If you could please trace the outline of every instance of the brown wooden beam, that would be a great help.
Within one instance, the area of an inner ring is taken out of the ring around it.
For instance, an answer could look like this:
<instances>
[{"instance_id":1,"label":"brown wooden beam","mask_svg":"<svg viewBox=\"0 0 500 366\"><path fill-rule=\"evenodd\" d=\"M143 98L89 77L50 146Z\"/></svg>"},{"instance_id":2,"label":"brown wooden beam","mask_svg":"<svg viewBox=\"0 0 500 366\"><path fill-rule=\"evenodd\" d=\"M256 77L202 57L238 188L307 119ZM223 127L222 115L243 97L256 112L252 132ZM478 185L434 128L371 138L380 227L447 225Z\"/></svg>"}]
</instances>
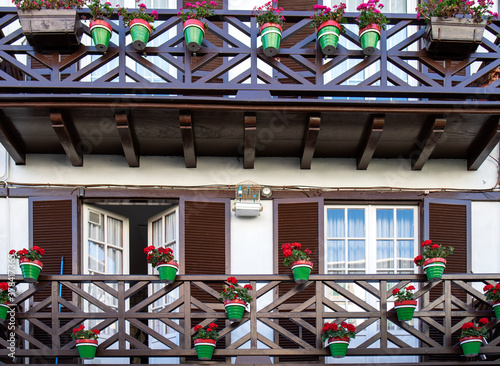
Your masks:
<instances>
[{"instance_id":1,"label":"brown wooden beam","mask_svg":"<svg viewBox=\"0 0 500 366\"><path fill-rule=\"evenodd\" d=\"M304 140L303 151L301 159L300 168L303 169L311 169L311 165L314 154L317 141L320 129L321 120L321 116L310 116L308 125Z\"/></svg>"},{"instance_id":2,"label":"brown wooden beam","mask_svg":"<svg viewBox=\"0 0 500 366\"><path fill-rule=\"evenodd\" d=\"M11 120L7 117L3 111L0 111L0 142L4 147L14 161L18 165L25 165L26 163L25 149L23 145L22 139L18 132L14 127Z\"/></svg>"},{"instance_id":3,"label":"brown wooden beam","mask_svg":"<svg viewBox=\"0 0 500 366\"><path fill-rule=\"evenodd\" d=\"M185 112L180 114L179 118L180 124L181 134L183 143L184 155L185 160L186 168L196 168L196 157L195 148L193 127L191 114L185 113Z\"/></svg>"},{"instance_id":4,"label":"brown wooden beam","mask_svg":"<svg viewBox=\"0 0 500 366\"><path fill-rule=\"evenodd\" d=\"M244 169L253 169L255 161L255 153L257 137L256 128L256 114L245 114L244 119Z\"/></svg>"},{"instance_id":5,"label":"brown wooden beam","mask_svg":"<svg viewBox=\"0 0 500 366\"><path fill-rule=\"evenodd\" d=\"M411 166L412 170L421 170L424 165L427 161L434 150L437 144L443 135L446 124L446 119L442 118L437 118L430 124L429 124L423 128L414 148L414 152L412 152L411 161Z\"/></svg>"},{"instance_id":6,"label":"brown wooden beam","mask_svg":"<svg viewBox=\"0 0 500 366\"><path fill-rule=\"evenodd\" d=\"M139 167L139 157L135 134L131 125L128 117L126 113L121 111L115 113L115 119L117 126L118 131L121 141L125 157L130 167Z\"/></svg>"},{"instance_id":7,"label":"brown wooden beam","mask_svg":"<svg viewBox=\"0 0 500 366\"><path fill-rule=\"evenodd\" d=\"M370 161L372 158L381 136L382 136L385 121L385 117L373 117L366 129L363 138L362 143L359 150L357 160L357 170L366 170Z\"/></svg>"},{"instance_id":8,"label":"brown wooden beam","mask_svg":"<svg viewBox=\"0 0 500 366\"><path fill-rule=\"evenodd\" d=\"M80 142L80 138L71 120L68 116L63 116L63 113L60 111L50 111L50 119L54 130L66 154L70 160L73 166L83 166L83 157L81 153L78 148Z\"/></svg>"},{"instance_id":9,"label":"brown wooden beam","mask_svg":"<svg viewBox=\"0 0 500 366\"><path fill-rule=\"evenodd\" d=\"M500 140L500 118L497 116L493 116L484 125L469 150L467 166L469 170L477 170Z\"/></svg>"}]
</instances>

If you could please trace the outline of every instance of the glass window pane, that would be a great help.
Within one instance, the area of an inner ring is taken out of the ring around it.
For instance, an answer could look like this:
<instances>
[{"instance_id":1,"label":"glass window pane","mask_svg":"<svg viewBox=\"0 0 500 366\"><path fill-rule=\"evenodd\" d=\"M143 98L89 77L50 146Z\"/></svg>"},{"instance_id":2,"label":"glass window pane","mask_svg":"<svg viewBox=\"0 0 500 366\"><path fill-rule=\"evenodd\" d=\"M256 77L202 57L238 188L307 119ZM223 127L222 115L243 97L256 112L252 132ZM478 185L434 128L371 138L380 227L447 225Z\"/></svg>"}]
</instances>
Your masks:
<instances>
[{"instance_id":1,"label":"glass window pane","mask_svg":"<svg viewBox=\"0 0 500 366\"><path fill-rule=\"evenodd\" d=\"M122 252L123 251L112 248L108 248L108 267L107 274L122 274Z\"/></svg>"},{"instance_id":2,"label":"glass window pane","mask_svg":"<svg viewBox=\"0 0 500 366\"><path fill-rule=\"evenodd\" d=\"M414 234L414 209L397 209L397 234L399 238L413 238Z\"/></svg>"},{"instance_id":3,"label":"glass window pane","mask_svg":"<svg viewBox=\"0 0 500 366\"><path fill-rule=\"evenodd\" d=\"M348 209L348 238L365 238L365 209Z\"/></svg>"},{"instance_id":4,"label":"glass window pane","mask_svg":"<svg viewBox=\"0 0 500 366\"><path fill-rule=\"evenodd\" d=\"M413 268L414 262L413 264L414 252L414 240L399 240L397 244L398 245L397 249L398 265L399 268Z\"/></svg>"},{"instance_id":5,"label":"glass window pane","mask_svg":"<svg viewBox=\"0 0 500 366\"><path fill-rule=\"evenodd\" d=\"M90 239L101 241L105 240L104 239L104 232L102 223L103 221L103 215L92 211L89 211L88 233Z\"/></svg>"},{"instance_id":6,"label":"glass window pane","mask_svg":"<svg viewBox=\"0 0 500 366\"><path fill-rule=\"evenodd\" d=\"M88 259L88 264L89 270L92 270L100 272L104 272L105 268L105 262L104 245L95 243L89 240L88 242L89 246Z\"/></svg>"},{"instance_id":7,"label":"glass window pane","mask_svg":"<svg viewBox=\"0 0 500 366\"><path fill-rule=\"evenodd\" d=\"M348 268L365 268L365 240L348 240Z\"/></svg>"},{"instance_id":8,"label":"glass window pane","mask_svg":"<svg viewBox=\"0 0 500 366\"><path fill-rule=\"evenodd\" d=\"M161 228L162 220L160 219L152 223L152 245L156 247L162 246L163 245L162 240L162 233Z\"/></svg>"},{"instance_id":9,"label":"glass window pane","mask_svg":"<svg viewBox=\"0 0 500 366\"><path fill-rule=\"evenodd\" d=\"M123 225L122 221L114 219L115 218L109 217L107 219L107 243L113 245L120 247L123 247Z\"/></svg>"},{"instance_id":10,"label":"glass window pane","mask_svg":"<svg viewBox=\"0 0 500 366\"><path fill-rule=\"evenodd\" d=\"M394 240L377 240L377 269L382 268L394 268Z\"/></svg>"},{"instance_id":11,"label":"glass window pane","mask_svg":"<svg viewBox=\"0 0 500 366\"><path fill-rule=\"evenodd\" d=\"M376 217L377 223L377 238L394 238L394 220L393 209L377 209Z\"/></svg>"},{"instance_id":12,"label":"glass window pane","mask_svg":"<svg viewBox=\"0 0 500 366\"><path fill-rule=\"evenodd\" d=\"M336 238L341 238L345 237L345 209L327 209L327 237Z\"/></svg>"},{"instance_id":13,"label":"glass window pane","mask_svg":"<svg viewBox=\"0 0 500 366\"><path fill-rule=\"evenodd\" d=\"M166 216L165 215L166 237L166 243L169 244L176 241L177 234L176 231L176 217L175 213L172 213Z\"/></svg>"},{"instance_id":14,"label":"glass window pane","mask_svg":"<svg viewBox=\"0 0 500 366\"><path fill-rule=\"evenodd\" d=\"M332 269L341 268L345 268L345 240L328 240L327 245L327 271Z\"/></svg>"}]
</instances>

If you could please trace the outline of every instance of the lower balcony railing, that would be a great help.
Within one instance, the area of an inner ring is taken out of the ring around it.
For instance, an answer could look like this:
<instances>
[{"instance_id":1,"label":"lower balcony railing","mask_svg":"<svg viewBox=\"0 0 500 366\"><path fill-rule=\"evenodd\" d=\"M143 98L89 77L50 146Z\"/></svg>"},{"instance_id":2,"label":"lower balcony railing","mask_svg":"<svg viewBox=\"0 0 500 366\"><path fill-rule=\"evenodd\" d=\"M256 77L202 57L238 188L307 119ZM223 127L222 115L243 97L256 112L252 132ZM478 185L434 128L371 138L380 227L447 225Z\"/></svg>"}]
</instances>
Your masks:
<instances>
[{"instance_id":1,"label":"lower balcony railing","mask_svg":"<svg viewBox=\"0 0 500 366\"><path fill-rule=\"evenodd\" d=\"M60 364L78 362L78 352L70 336L72 329L82 324L102 331L96 357L126 359L126 363L197 363L192 341L193 327L198 324L218 323L220 336L213 356L217 363L228 363L254 359L247 363L327 363L333 361L320 339L324 321L349 322L356 325L357 336L349 346L346 358L334 363L388 363L461 364L467 359L469 363L492 364L500 363L500 324L482 290L485 284L500 282L500 275L445 274L440 281L428 283L424 275L357 274L353 275L312 275L306 284L297 286L289 275L237 275L240 284L251 283L253 299L240 322L229 323L222 303L217 300L227 275L179 275L173 284L163 285L157 276L120 275L116 276L106 275L40 276L39 283L29 286L16 277L18 293L15 305L15 321L9 317L0 327L0 362ZM463 356L458 341L462 324L488 317L488 338L481 348L479 357L468 359ZM415 295L419 305L411 322L398 322L393 305L392 289L411 283L417 288ZM9 281L6 275L0 277L0 282ZM103 363L112 363L112 359L103 359Z\"/></svg>"}]
</instances>

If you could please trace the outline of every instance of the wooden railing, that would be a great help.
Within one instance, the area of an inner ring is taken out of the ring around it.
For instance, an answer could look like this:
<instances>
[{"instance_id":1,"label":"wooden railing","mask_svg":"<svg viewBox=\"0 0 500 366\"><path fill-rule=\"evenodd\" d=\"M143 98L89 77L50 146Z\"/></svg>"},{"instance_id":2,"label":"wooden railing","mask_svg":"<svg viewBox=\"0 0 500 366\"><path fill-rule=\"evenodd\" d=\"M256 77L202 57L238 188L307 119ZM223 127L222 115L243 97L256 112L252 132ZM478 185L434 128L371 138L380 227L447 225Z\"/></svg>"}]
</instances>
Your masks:
<instances>
[{"instance_id":1,"label":"wooden railing","mask_svg":"<svg viewBox=\"0 0 500 366\"><path fill-rule=\"evenodd\" d=\"M500 49L495 41L500 29L495 23L487 26L481 47L467 59L458 62L434 60L428 57L422 41L425 23L416 19L414 14L389 14L390 24L382 33L378 49L373 55L365 57L361 50L356 28L346 29L336 53L330 57L324 57L316 43L316 36L309 17L311 12L286 12L287 23L278 57L265 57L259 44L258 29L250 11L219 10L208 22L207 35L199 52L192 54L184 47L181 21L176 15L177 10L159 10L160 18L155 24L156 28L145 51L141 54L133 48L126 29L120 19L113 22L113 33L109 50L103 54L92 45L88 26L84 26L84 44L73 53L68 55L38 53L24 41L15 8L0 8L0 92L7 98L21 93L43 98L49 94L69 97L73 94L91 94L96 98L107 98L102 94L123 95L153 94L158 97L228 99L235 98L270 101L274 98L307 98L312 102L328 97L429 98L437 99L448 98L463 100L477 99L486 100L497 98L499 79L487 87L482 87L484 78L500 65ZM348 13L347 18L348 24L355 24L355 13Z\"/></svg>"},{"instance_id":2,"label":"wooden railing","mask_svg":"<svg viewBox=\"0 0 500 366\"><path fill-rule=\"evenodd\" d=\"M415 356L415 361L426 362L436 356L447 356L449 364L455 364L452 357L459 357L461 350L456 341L463 323L485 317L490 318L488 344L480 349L489 362L500 359L500 325L481 290L486 283L494 284L500 280L500 275L446 274L440 282L427 283L424 275L360 275L312 275L308 284L295 286L290 275L245 275L237 276L240 283L251 283L253 300L241 323L229 323L222 305L217 299L227 275L178 275L176 281L153 294L153 284L160 282L157 276L122 275L118 276L90 275L58 276L42 275L39 281L16 297L15 355L18 360L31 359L53 360L57 358L77 357L77 351L70 337L71 330L90 319L97 328L108 335L101 340L97 353L97 357L148 357L173 358L196 357L191 338L194 325L216 321L221 324L220 337L226 348L215 349L214 357L225 357L228 363L231 357L244 356L267 356L279 363L279 357L292 356L296 358L314 356L322 360L328 353L321 341L321 329L325 320L356 322L358 338L363 336L362 341L352 342L346 356L385 356L391 358L401 356ZM392 303L392 289L412 282L417 288L418 308L411 323L398 322ZM6 359L10 353L8 337L0 337L0 359ZM160 311L151 313L150 308L157 300L168 298L170 303ZM129 333L132 326L147 338L132 337ZM153 323L169 326L168 333L161 332ZM298 333L280 321L298 326ZM279 291L279 287L287 284L291 290ZM89 293L89 283L94 287L94 296ZM7 332L8 323L4 323L0 330ZM152 339L163 348L152 346ZM88 304L96 307L90 312ZM0 281L8 280L4 275Z\"/></svg>"}]
</instances>

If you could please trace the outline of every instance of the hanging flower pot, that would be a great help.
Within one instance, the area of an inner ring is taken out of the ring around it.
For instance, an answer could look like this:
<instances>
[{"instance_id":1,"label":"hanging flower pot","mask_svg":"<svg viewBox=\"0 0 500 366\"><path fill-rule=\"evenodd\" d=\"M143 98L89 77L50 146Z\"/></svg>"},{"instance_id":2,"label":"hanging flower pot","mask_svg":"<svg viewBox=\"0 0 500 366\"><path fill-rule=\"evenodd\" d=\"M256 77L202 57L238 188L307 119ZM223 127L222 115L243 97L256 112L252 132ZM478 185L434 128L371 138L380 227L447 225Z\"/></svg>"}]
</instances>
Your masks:
<instances>
[{"instance_id":1,"label":"hanging flower pot","mask_svg":"<svg viewBox=\"0 0 500 366\"><path fill-rule=\"evenodd\" d=\"M108 49L109 43L112 33L112 28L110 24L103 20L97 19L90 22L90 30L93 41L95 46L98 51L102 52L106 52Z\"/></svg>"},{"instance_id":2,"label":"hanging flower pot","mask_svg":"<svg viewBox=\"0 0 500 366\"><path fill-rule=\"evenodd\" d=\"M75 342L81 359L92 359L95 357L96 351L98 345L98 341L93 339L76 339Z\"/></svg>"},{"instance_id":3,"label":"hanging flower pot","mask_svg":"<svg viewBox=\"0 0 500 366\"><path fill-rule=\"evenodd\" d=\"M293 272L295 282L300 284L308 282L310 273L311 273L313 267L313 263L311 261L305 260L300 260L292 263L292 267L291 268Z\"/></svg>"},{"instance_id":4,"label":"hanging flower pot","mask_svg":"<svg viewBox=\"0 0 500 366\"><path fill-rule=\"evenodd\" d=\"M34 283L32 282L37 282L41 269L42 271L43 264L41 261L37 260L32 261L26 258L21 258L20 261L20 265L22 274L24 278L24 281Z\"/></svg>"},{"instance_id":5,"label":"hanging flower pot","mask_svg":"<svg viewBox=\"0 0 500 366\"><path fill-rule=\"evenodd\" d=\"M399 321L407 321L412 320L413 316L415 310L417 305L417 301L415 300L405 300L401 301L396 301L395 304L394 303L397 315Z\"/></svg>"},{"instance_id":6,"label":"hanging flower pot","mask_svg":"<svg viewBox=\"0 0 500 366\"><path fill-rule=\"evenodd\" d=\"M282 28L279 24L273 23L264 23L260 28L261 38L263 50L264 54L269 57L273 57L277 55L279 49L282 32Z\"/></svg>"},{"instance_id":7,"label":"hanging flower pot","mask_svg":"<svg viewBox=\"0 0 500 366\"><path fill-rule=\"evenodd\" d=\"M460 339L460 344L465 357L473 357L478 355L480 347L481 347L482 343L483 337L479 336L471 336L467 337L464 337Z\"/></svg>"},{"instance_id":8,"label":"hanging flower pot","mask_svg":"<svg viewBox=\"0 0 500 366\"><path fill-rule=\"evenodd\" d=\"M203 40L205 31L204 24L200 21L196 19L189 19L184 22L183 29L185 40L186 46L190 52L197 52L201 48L201 44Z\"/></svg>"},{"instance_id":9,"label":"hanging flower pot","mask_svg":"<svg viewBox=\"0 0 500 366\"><path fill-rule=\"evenodd\" d=\"M496 318L500 320L500 300L496 301L493 301L492 305L495 313Z\"/></svg>"},{"instance_id":10,"label":"hanging flower pot","mask_svg":"<svg viewBox=\"0 0 500 366\"><path fill-rule=\"evenodd\" d=\"M216 345L216 341L212 339L195 339L194 342L195 347L198 357L198 359L203 360L210 360L212 357L214 349Z\"/></svg>"},{"instance_id":11,"label":"hanging flower pot","mask_svg":"<svg viewBox=\"0 0 500 366\"><path fill-rule=\"evenodd\" d=\"M6 320L7 316L7 314L10 310L10 307L6 304L0 304L0 319L5 320Z\"/></svg>"},{"instance_id":12,"label":"hanging flower pot","mask_svg":"<svg viewBox=\"0 0 500 366\"><path fill-rule=\"evenodd\" d=\"M446 260L443 258L431 258L426 260L423 264L423 268L427 276L428 281L435 281L440 280L442 276L445 268L446 266Z\"/></svg>"},{"instance_id":13,"label":"hanging flower pot","mask_svg":"<svg viewBox=\"0 0 500 366\"><path fill-rule=\"evenodd\" d=\"M224 301L224 306L229 320L234 322L239 321L241 321L246 308L246 304L243 300L237 299L233 300L228 300Z\"/></svg>"},{"instance_id":14,"label":"hanging flower pot","mask_svg":"<svg viewBox=\"0 0 500 366\"><path fill-rule=\"evenodd\" d=\"M365 27L359 30L359 37L362 49L364 54L369 56L373 54L376 49L378 42L380 38L380 26L376 24L370 24Z\"/></svg>"},{"instance_id":15,"label":"hanging flower pot","mask_svg":"<svg viewBox=\"0 0 500 366\"><path fill-rule=\"evenodd\" d=\"M335 51L338 43L340 32L341 27L338 22L333 20L329 20L322 23L317 29L317 38L320 46L324 55L332 55Z\"/></svg>"},{"instance_id":16,"label":"hanging flower pot","mask_svg":"<svg viewBox=\"0 0 500 366\"><path fill-rule=\"evenodd\" d=\"M152 33L152 29L150 24L146 20L140 19L134 19L129 22L130 34L133 41L133 45L136 50L141 51L145 49L151 33Z\"/></svg>"},{"instance_id":17,"label":"hanging flower pot","mask_svg":"<svg viewBox=\"0 0 500 366\"><path fill-rule=\"evenodd\" d=\"M171 262L163 263L165 262L157 264L157 269L159 273L160 280L165 283L169 284L174 282L179 267L178 263L174 261L169 261Z\"/></svg>"},{"instance_id":18,"label":"hanging flower pot","mask_svg":"<svg viewBox=\"0 0 500 366\"><path fill-rule=\"evenodd\" d=\"M331 354L332 357L336 358L340 358L345 357L350 340L350 338L348 337L337 337L333 338L329 338L326 342L324 347L329 347Z\"/></svg>"}]
</instances>

